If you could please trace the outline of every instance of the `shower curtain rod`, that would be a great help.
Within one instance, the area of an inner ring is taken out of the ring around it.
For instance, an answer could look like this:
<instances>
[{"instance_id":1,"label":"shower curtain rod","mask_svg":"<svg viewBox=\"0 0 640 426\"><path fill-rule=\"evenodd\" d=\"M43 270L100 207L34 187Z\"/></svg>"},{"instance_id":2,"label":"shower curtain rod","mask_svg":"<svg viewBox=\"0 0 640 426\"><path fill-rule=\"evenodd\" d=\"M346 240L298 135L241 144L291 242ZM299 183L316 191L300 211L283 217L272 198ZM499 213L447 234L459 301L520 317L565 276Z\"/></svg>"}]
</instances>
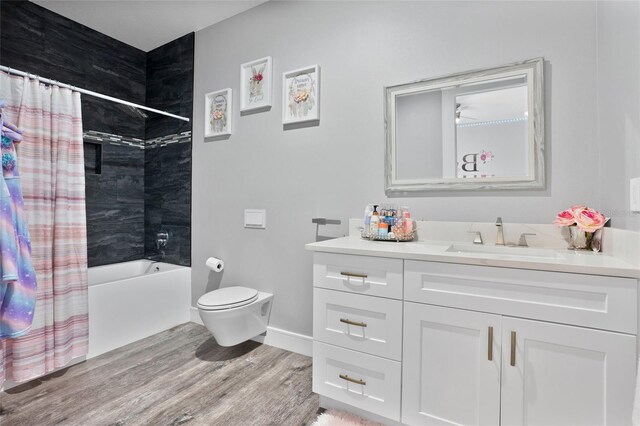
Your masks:
<instances>
[{"instance_id":1,"label":"shower curtain rod","mask_svg":"<svg viewBox=\"0 0 640 426\"><path fill-rule=\"evenodd\" d=\"M163 115L189 122L189 118L180 116L167 112L137 104L110 96L80 88L56 81L38 76L34 74L31 74L4 66L0 64L0 70L14 75L27 77L29 78L36 79L46 84L51 84L63 88L67 88L77 92L102 99L144 110Z\"/></svg>"}]
</instances>

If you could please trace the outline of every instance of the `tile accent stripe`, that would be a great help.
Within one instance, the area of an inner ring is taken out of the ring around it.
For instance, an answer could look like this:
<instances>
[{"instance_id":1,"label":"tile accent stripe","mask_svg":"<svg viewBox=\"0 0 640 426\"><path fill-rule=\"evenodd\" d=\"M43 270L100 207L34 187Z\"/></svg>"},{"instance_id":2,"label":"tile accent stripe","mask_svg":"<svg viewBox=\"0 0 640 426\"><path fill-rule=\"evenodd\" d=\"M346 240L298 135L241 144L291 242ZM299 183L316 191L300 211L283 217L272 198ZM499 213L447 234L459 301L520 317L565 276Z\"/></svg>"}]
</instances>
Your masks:
<instances>
[{"instance_id":1,"label":"tile accent stripe","mask_svg":"<svg viewBox=\"0 0 640 426\"><path fill-rule=\"evenodd\" d=\"M103 144L109 144L119 146L129 146L143 149L156 148L176 143L186 143L191 142L191 131L188 131L147 140L123 136L90 130L83 133L83 139L86 141L95 142Z\"/></svg>"},{"instance_id":2,"label":"tile accent stripe","mask_svg":"<svg viewBox=\"0 0 640 426\"><path fill-rule=\"evenodd\" d=\"M90 130L83 133L83 140L88 141L97 142L105 144L106 143L114 145L123 146L131 146L140 148L144 150L144 145L145 141L141 139L122 136L118 135L95 131Z\"/></svg>"},{"instance_id":3,"label":"tile accent stripe","mask_svg":"<svg viewBox=\"0 0 640 426\"><path fill-rule=\"evenodd\" d=\"M165 136L151 139L145 141L145 148L155 148L165 146L170 144L191 142L191 131L187 131L179 133Z\"/></svg>"}]
</instances>

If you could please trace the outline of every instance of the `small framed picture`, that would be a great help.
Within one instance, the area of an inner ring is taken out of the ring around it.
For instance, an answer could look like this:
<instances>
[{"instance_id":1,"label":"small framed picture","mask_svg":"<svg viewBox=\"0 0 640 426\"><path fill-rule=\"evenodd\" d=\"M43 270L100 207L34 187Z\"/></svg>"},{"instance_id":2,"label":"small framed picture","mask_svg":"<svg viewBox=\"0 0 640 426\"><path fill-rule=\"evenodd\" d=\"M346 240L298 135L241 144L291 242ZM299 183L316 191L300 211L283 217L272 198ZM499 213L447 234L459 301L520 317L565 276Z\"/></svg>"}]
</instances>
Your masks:
<instances>
[{"instance_id":1,"label":"small framed picture","mask_svg":"<svg viewBox=\"0 0 640 426\"><path fill-rule=\"evenodd\" d=\"M318 121L320 118L320 68L317 64L311 66L283 73L283 124L287 124L311 121Z\"/></svg>"},{"instance_id":2,"label":"small framed picture","mask_svg":"<svg viewBox=\"0 0 640 426\"><path fill-rule=\"evenodd\" d=\"M260 109L269 109L272 105L272 88L273 84L272 71L272 59L269 55L268 57L263 58L242 64L240 72L240 111L242 112Z\"/></svg>"},{"instance_id":3,"label":"small framed picture","mask_svg":"<svg viewBox=\"0 0 640 426\"><path fill-rule=\"evenodd\" d=\"M232 89L229 88L205 94L205 137L214 137L218 136L231 135L232 131L232 118L233 114L232 101Z\"/></svg>"}]
</instances>

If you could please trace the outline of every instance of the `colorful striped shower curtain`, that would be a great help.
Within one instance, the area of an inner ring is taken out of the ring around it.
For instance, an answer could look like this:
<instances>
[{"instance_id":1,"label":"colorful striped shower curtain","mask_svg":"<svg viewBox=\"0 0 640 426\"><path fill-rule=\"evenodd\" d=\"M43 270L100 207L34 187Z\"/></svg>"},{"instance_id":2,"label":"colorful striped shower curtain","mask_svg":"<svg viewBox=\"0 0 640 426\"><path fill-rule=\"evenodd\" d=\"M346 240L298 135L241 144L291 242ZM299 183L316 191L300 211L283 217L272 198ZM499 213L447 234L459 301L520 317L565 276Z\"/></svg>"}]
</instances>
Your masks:
<instances>
[{"instance_id":1,"label":"colorful striped shower curtain","mask_svg":"<svg viewBox=\"0 0 640 426\"><path fill-rule=\"evenodd\" d=\"M24 141L17 146L22 188L31 238L33 261L37 276L37 298L32 330L24 336L14 339L0 339L0 388L5 381L23 382L42 375L68 364L72 359L87 355L88 337L87 254L83 144L80 93L54 86L48 87L34 79L12 76L0 71L0 99L4 99L7 105L4 109L7 119L23 130Z\"/></svg>"}]
</instances>

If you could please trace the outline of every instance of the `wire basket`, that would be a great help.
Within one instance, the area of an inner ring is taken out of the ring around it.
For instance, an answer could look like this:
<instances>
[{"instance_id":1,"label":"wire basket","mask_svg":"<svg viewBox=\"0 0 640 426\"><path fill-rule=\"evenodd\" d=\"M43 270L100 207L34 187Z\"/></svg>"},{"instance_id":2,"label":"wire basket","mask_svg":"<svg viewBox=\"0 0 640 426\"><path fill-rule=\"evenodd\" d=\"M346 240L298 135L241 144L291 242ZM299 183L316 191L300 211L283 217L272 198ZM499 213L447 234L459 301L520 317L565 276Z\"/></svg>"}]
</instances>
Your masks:
<instances>
[{"instance_id":1,"label":"wire basket","mask_svg":"<svg viewBox=\"0 0 640 426\"><path fill-rule=\"evenodd\" d=\"M409 234L405 234L397 235L394 232L394 237L390 238L387 236L380 236L379 234L371 233L363 231L361 234L361 238L373 241L383 241L402 242L406 242L413 241L415 237L416 232L414 231Z\"/></svg>"}]
</instances>

